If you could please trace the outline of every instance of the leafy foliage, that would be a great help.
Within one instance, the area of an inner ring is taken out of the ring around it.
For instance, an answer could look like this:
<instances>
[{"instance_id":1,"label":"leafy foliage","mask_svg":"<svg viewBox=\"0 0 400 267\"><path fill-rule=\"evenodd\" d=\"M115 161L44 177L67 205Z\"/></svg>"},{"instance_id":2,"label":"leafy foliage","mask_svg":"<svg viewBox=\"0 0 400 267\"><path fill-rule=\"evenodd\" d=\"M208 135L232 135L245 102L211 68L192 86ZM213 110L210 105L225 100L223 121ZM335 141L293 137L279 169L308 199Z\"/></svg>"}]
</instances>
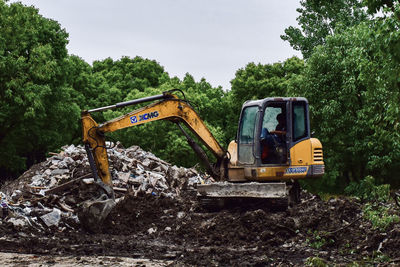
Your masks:
<instances>
[{"instance_id":1,"label":"leafy foliage","mask_svg":"<svg viewBox=\"0 0 400 267\"><path fill-rule=\"evenodd\" d=\"M71 141L73 131L77 126L76 122L79 117L79 110L77 105L71 102L72 89L66 82L64 75L67 66L66 62L67 52L66 47L68 34L60 26L57 22L44 18L38 14L38 10L32 7L26 7L19 3L7 5L4 1L0 1L0 147L0 169L3 177L23 170L25 166L39 161L43 159L47 151L57 148L64 143Z\"/></svg>"},{"instance_id":2,"label":"leafy foliage","mask_svg":"<svg viewBox=\"0 0 400 267\"><path fill-rule=\"evenodd\" d=\"M390 185L388 184L377 185L375 179L371 176L367 176L358 183L352 182L344 189L345 193L355 196L359 197L362 201L381 202L387 202L390 197Z\"/></svg>"},{"instance_id":3,"label":"leafy foliage","mask_svg":"<svg viewBox=\"0 0 400 267\"><path fill-rule=\"evenodd\" d=\"M320 267L324 267L328 266L324 259L317 257L311 256L313 257L308 257L305 262L305 265L308 266Z\"/></svg>"},{"instance_id":4,"label":"leafy foliage","mask_svg":"<svg viewBox=\"0 0 400 267\"><path fill-rule=\"evenodd\" d=\"M364 3L368 8L369 13L373 14L379 11L380 11L386 7L391 9L394 10L394 7L397 1L398 4L398 1L394 0L363 0Z\"/></svg>"},{"instance_id":5,"label":"leafy foliage","mask_svg":"<svg viewBox=\"0 0 400 267\"><path fill-rule=\"evenodd\" d=\"M313 52L314 48L319 45L324 45L326 41L326 37L333 34L338 33L367 19L367 15L360 0L339 0L335 1L313 0L304 0L299 2L302 7L297 10L300 14L297 20L301 28L296 28L292 26L285 29L285 35L281 35L281 39L288 41L293 48L302 52L304 58L309 58Z\"/></svg>"},{"instance_id":6,"label":"leafy foliage","mask_svg":"<svg viewBox=\"0 0 400 267\"><path fill-rule=\"evenodd\" d=\"M394 223L398 223L400 220L399 216L390 213L390 208L388 207L372 203L368 203L364 206L363 211L363 217L367 219L371 222L372 226L372 228L381 231L383 231L387 229L387 227Z\"/></svg>"},{"instance_id":7,"label":"leafy foliage","mask_svg":"<svg viewBox=\"0 0 400 267\"><path fill-rule=\"evenodd\" d=\"M233 99L237 104L237 109L240 110L242 103L247 100L258 99L274 96L286 96L290 88L289 80L302 71L304 67L304 61L296 57L292 57L282 63L266 64L267 65L250 63L243 69L239 69L236 73L235 77L232 81L232 91Z\"/></svg>"},{"instance_id":8,"label":"leafy foliage","mask_svg":"<svg viewBox=\"0 0 400 267\"><path fill-rule=\"evenodd\" d=\"M375 177L377 184L388 183L399 186L397 179L400 170L399 165L400 156L398 127L399 117L399 68L400 52L399 20L397 15L399 6L395 1L309 1L302 1L298 19L301 30L290 27L282 38L289 41L294 48L302 51L303 55L307 60L304 72L292 80L292 86L298 94L309 98L313 130L324 145L324 157L327 173L323 179L309 183L320 190L329 191L341 191L351 183L347 190L356 192L357 183L361 182L358 189L365 187L365 177L370 175ZM367 4L369 13L374 13L383 7L390 7L384 10L383 17L372 18L366 14L363 4Z\"/></svg>"},{"instance_id":9,"label":"leafy foliage","mask_svg":"<svg viewBox=\"0 0 400 267\"><path fill-rule=\"evenodd\" d=\"M389 182L395 173L399 172L398 160L400 155L398 131L392 130L397 128L399 113L398 105L399 97L399 89L397 81L399 74L397 59L387 51L391 49L391 43L400 39L387 29L388 25L385 21L370 21L349 29L345 32L328 37L325 45L317 47L308 61L303 80L300 84L301 94L309 98L314 121L314 129L324 145L324 152L327 168L331 172L325 178L326 186L345 185L353 181L358 181L369 174L379 178L379 182Z\"/></svg>"},{"instance_id":10,"label":"leafy foliage","mask_svg":"<svg viewBox=\"0 0 400 267\"><path fill-rule=\"evenodd\" d=\"M335 242L334 239L329 238L323 233L317 231L313 231L309 230L308 233L312 237L306 239L306 243L311 247L317 249L319 249L323 247L328 244L332 244Z\"/></svg>"}]
</instances>

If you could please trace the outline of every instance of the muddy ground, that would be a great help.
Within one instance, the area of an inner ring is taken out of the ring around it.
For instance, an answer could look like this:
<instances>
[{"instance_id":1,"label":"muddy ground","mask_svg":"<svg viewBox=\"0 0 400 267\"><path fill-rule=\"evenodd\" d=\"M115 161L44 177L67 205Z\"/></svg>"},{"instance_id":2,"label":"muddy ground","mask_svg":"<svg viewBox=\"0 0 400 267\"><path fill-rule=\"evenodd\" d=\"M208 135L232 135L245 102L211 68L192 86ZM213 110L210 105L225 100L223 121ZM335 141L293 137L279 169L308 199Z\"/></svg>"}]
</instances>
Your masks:
<instances>
[{"instance_id":1,"label":"muddy ground","mask_svg":"<svg viewBox=\"0 0 400 267\"><path fill-rule=\"evenodd\" d=\"M324 202L317 196L302 191L302 203L285 211L271 211L261 203L241 203L216 212L211 212L199 206L195 192L191 190L182 192L179 198L160 197L149 195L133 196L128 194L117 206L107 218L102 228L102 233L93 234L81 229L47 229L41 232L29 227L20 228L5 222L0 223L0 251L5 252L30 253L36 255L54 256L50 263L43 262L44 266L56 264L59 256L67 256L80 259L85 256L116 256L151 260L142 262L138 265L149 265L152 260L159 265L184 266L237 266L292 265L299 266L324 262L329 264L390 265L400 264L400 224L394 222L384 230L374 229L370 221L363 216L362 205L358 200L346 198L333 198ZM399 214L399 210L393 205L392 213ZM108 262L101 262L105 265L115 265Z\"/></svg>"}]
</instances>

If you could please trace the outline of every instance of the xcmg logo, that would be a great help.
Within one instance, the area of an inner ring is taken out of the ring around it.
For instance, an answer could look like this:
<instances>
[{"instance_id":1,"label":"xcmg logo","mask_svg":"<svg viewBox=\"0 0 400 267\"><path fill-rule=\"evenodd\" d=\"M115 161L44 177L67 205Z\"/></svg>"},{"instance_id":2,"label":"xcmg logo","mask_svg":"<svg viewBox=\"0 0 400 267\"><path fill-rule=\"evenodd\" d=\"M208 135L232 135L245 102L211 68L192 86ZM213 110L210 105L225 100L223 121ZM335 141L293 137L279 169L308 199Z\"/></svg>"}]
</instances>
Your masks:
<instances>
[{"instance_id":1,"label":"xcmg logo","mask_svg":"<svg viewBox=\"0 0 400 267\"><path fill-rule=\"evenodd\" d=\"M139 119L135 116L130 117L130 121L132 124L142 121L158 117L159 115L158 111L154 111L154 112L147 113L140 115L139 114Z\"/></svg>"}]
</instances>

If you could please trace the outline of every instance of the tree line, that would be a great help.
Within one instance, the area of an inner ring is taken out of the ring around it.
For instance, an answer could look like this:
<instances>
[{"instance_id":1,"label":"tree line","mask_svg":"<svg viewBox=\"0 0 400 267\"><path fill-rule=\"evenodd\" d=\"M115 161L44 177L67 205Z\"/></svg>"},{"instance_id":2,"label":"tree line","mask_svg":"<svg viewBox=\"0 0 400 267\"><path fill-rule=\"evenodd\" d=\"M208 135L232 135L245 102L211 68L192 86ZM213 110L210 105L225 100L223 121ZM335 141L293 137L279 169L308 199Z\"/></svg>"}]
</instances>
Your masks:
<instances>
[{"instance_id":1,"label":"tree line","mask_svg":"<svg viewBox=\"0 0 400 267\"><path fill-rule=\"evenodd\" d=\"M297 10L299 27L288 27L281 37L302 53L303 59L293 57L282 62L263 64L251 62L238 70L231 82L232 89L226 92L220 87L213 87L204 78L197 82L189 73L183 78L171 77L157 61L138 57L123 57L117 60L109 58L88 63L78 56L67 54L68 33L58 22L41 16L36 8L0 0L0 175L2 179L15 177L32 165L44 160L48 152L58 150L62 145L81 142L81 131L79 119L81 110L110 105L119 102L157 94L174 88L182 90L221 144L225 146L235 138L241 106L245 100L277 96L304 96L310 101L311 125L314 136L322 141L327 174L321 179L307 182L306 186L325 191L343 191L348 185L361 182L367 177L373 177L375 183L389 183L395 186L400 185L396 176L400 174L399 111L400 60L399 5L397 1L341 0L336 1L308 0L300 1L301 7ZM121 141L125 146L136 144L166 160L179 165L194 166L198 160L175 125L160 121L112 133L108 138ZM101 122L126 113L130 108L94 113L95 120Z\"/></svg>"}]
</instances>

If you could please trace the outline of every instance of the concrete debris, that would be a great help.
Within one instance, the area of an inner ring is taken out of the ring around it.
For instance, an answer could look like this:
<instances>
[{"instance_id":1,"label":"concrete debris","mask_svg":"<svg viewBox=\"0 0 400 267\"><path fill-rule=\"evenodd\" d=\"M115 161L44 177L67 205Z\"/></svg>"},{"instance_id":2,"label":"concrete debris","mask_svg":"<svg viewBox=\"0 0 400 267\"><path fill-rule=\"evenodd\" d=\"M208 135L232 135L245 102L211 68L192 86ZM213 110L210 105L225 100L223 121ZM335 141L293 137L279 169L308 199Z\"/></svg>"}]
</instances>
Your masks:
<instances>
[{"instance_id":1,"label":"concrete debris","mask_svg":"<svg viewBox=\"0 0 400 267\"><path fill-rule=\"evenodd\" d=\"M21 227L26 226L26 221L22 219L11 218L7 221L12 224L16 227Z\"/></svg>"},{"instance_id":2,"label":"concrete debris","mask_svg":"<svg viewBox=\"0 0 400 267\"><path fill-rule=\"evenodd\" d=\"M68 145L62 148L61 152L50 157L44 162L33 166L17 179L5 184L0 191L0 220L10 223L17 227L30 226L41 231L51 227L57 227L59 231L68 228L80 227L80 224L91 223L85 220L80 222L77 215L93 200L99 198L99 186L94 180L87 158L86 152L83 146ZM120 201L128 193L135 195L142 194L172 198L179 198L182 189L193 188L198 184L213 180L208 176L203 176L194 169L189 169L178 167L158 158L154 154L147 152L136 146L125 149L118 142L114 147L107 150L109 158L110 169L115 196ZM111 210L115 204L105 205L107 210ZM96 209L93 205L90 209Z\"/></svg>"},{"instance_id":3,"label":"concrete debris","mask_svg":"<svg viewBox=\"0 0 400 267\"><path fill-rule=\"evenodd\" d=\"M57 226L61 218L61 212L59 209L55 208L53 208L53 211L44 215L43 215L39 218L45 223L47 227L56 226Z\"/></svg>"},{"instance_id":4,"label":"concrete debris","mask_svg":"<svg viewBox=\"0 0 400 267\"><path fill-rule=\"evenodd\" d=\"M184 213L186 212L178 212L177 214L177 218L180 219L184 218L186 214Z\"/></svg>"},{"instance_id":5,"label":"concrete debris","mask_svg":"<svg viewBox=\"0 0 400 267\"><path fill-rule=\"evenodd\" d=\"M152 234L157 232L157 228L149 228L147 232L149 233L147 234Z\"/></svg>"}]
</instances>

